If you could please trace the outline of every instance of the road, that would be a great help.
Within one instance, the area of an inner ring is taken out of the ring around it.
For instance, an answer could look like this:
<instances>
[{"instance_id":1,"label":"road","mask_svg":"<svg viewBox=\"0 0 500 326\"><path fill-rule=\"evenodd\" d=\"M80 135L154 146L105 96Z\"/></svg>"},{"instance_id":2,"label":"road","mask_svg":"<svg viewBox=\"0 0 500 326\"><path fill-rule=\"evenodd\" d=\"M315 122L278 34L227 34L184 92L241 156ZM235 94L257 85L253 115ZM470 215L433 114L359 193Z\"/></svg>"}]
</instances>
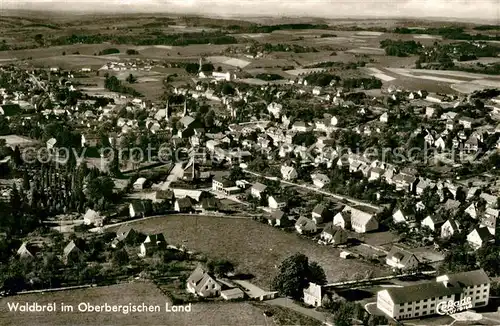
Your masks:
<instances>
[{"instance_id":1,"label":"road","mask_svg":"<svg viewBox=\"0 0 500 326\"><path fill-rule=\"evenodd\" d=\"M249 170L243 169L244 172L257 176L267 178L265 179L280 181L281 183L305 189L335 198L336 199L342 201L344 200L356 205L361 206L369 207L376 210L381 211L381 207L368 203L348 197L341 195L336 194L326 191L317 188L311 185L300 184L288 181L275 177L266 176Z\"/></svg>"},{"instance_id":2,"label":"road","mask_svg":"<svg viewBox=\"0 0 500 326\"><path fill-rule=\"evenodd\" d=\"M172 169L165 183L162 184L161 190L165 190L169 188L170 184L175 181L182 178L184 174L183 163L176 163L174 167Z\"/></svg>"},{"instance_id":3,"label":"road","mask_svg":"<svg viewBox=\"0 0 500 326\"><path fill-rule=\"evenodd\" d=\"M317 311L311 308L306 308L302 306L297 304L290 299L286 298L280 298L282 297L271 300L265 302L272 305L284 307L292 310L304 315L308 316L321 322L325 325L332 326L334 325L327 322L327 314Z\"/></svg>"},{"instance_id":4,"label":"road","mask_svg":"<svg viewBox=\"0 0 500 326\"><path fill-rule=\"evenodd\" d=\"M434 271L426 271L422 272L409 273L394 275L378 277L361 280L356 280L344 281L326 284L325 287L331 287L347 285L355 285L363 283L380 281L393 279L402 277L418 275L419 274L431 275L437 273Z\"/></svg>"}]
</instances>

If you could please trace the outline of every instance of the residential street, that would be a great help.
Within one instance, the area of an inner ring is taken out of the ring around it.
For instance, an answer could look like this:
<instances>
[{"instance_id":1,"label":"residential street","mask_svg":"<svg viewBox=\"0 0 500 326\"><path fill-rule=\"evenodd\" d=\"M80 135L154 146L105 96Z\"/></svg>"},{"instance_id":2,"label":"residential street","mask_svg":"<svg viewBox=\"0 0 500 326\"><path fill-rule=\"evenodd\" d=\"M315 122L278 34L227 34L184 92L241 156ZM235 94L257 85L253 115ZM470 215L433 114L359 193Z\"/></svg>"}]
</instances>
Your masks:
<instances>
[{"instance_id":1,"label":"residential street","mask_svg":"<svg viewBox=\"0 0 500 326\"><path fill-rule=\"evenodd\" d=\"M378 210L382 209L378 206L358 200L348 197L336 194L326 191L317 188L312 185L308 185L300 184L283 180L280 178L275 177L271 177L244 169L242 170L245 172L256 176L263 177L269 180L277 180L284 184L291 185L291 186L300 187L312 191L332 197L338 200L345 200L356 205L368 207Z\"/></svg>"}]
</instances>

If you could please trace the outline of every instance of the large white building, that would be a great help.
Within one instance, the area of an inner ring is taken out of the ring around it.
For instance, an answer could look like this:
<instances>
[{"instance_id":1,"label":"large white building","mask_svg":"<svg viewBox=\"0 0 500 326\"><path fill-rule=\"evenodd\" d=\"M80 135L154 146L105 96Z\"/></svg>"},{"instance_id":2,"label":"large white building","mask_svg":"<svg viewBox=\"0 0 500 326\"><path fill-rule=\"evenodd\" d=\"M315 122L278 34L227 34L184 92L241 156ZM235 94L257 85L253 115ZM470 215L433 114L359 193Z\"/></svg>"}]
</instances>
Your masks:
<instances>
[{"instance_id":1,"label":"large white building","mask_svg":"<svg viewBox=\"0 0 500 326\"><path fill-rule=\"evenodd\" d=\"M452 307L455 302L467 303L464 308L472 308L486 306L488 303L490 287L490 281L484 270L478 270L454 274L438 276L435 281L429 282L398 288L391 288L379 291L377 295L377 308L389 316L397 320L413 318L438 314L446 314L448 307Z\"/></svg>"}]
</instances>

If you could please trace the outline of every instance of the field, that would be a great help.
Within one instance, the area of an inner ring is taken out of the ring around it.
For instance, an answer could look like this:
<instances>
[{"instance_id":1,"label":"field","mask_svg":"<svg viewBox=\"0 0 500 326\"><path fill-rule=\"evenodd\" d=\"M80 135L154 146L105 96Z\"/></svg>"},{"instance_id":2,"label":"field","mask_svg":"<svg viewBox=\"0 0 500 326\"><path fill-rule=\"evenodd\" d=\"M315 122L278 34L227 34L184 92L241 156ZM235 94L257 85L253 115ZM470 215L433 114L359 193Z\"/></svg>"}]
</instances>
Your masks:
<instances>
[{"instance_id":1,"label":"field","mask_svg":"<svg viewBox=\"0 0 500 326\"><path fill-rule=\"evenodd\" d=\"M375 275L387 275L387 270L372 266L356 260L344 260L339 257L339 250L319 245L308 239L302 238L294 233L289 233L252 220L195 216L167 216L138 222L132 224L132 227L145 233L156 232L163 232L168 242L174 245L184 245L191 250L204 253L209 257L220 258L225 258L237 264L238 272L254 274L255 278L251 281L264 288L269 288L270 282L282 260L295 253L299 252L308 256L310 260L318 262L324 269L329 283L340 279L363 275L369 270L373 270Z\"/></svg>"},{"instance_id":2,"label":"field","mask_svg":"<svg viewBox=\"0 0 500 326\"><path fill-rule=\"evenodd\" d=\"M24 325L28 326L35 325L39 326L46 325L149 325L265 325L274 325L272 318L263 317L263 308L257 307L249 303L201 303L193 304L191 312L177 313L165 312L166 297L153 284L146 282L135 282L103 287L48 293L29 294L9 297L0 299L0 325ZM104 312L98 313L78 312L78 305L82 302L98 305L106 303L110 305L127 305L131 303L135 305L158 305L162 308L161 312L135 313L124 314L119 312L109 313ZM74 312L63 312L59 311L51 313L45 312L17 313L9 312L7 302L35 302L42 304L55 302L59 306L61 302L74 306Z\"/></svg>"}]
</instances>

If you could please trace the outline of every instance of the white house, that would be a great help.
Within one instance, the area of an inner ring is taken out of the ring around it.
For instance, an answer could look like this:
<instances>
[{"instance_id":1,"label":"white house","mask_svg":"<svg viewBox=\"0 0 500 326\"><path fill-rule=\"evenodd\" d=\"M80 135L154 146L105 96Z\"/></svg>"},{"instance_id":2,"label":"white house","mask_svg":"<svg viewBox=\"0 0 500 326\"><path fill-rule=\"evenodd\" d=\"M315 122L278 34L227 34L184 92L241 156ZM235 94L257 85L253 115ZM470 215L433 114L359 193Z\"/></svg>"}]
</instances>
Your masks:
<instances>
[{"instance_id":1,"label":"white house","mask_svg":"<svg viewBox=\"0 0 500 326\"><path fill-rule=\"evenodd\" d=\"M264 195L267 189L267 185L266 187L264 184L257 182L251 187L250 191L252 196L260 199L263 198Z\"/></svg>"},{"instance_id":2,"label":"white house","mask_svg":"<svg viewBox=\"0 0 500 326\"><path fill-rule=\"evenodd\" d=\"M323 223L324 221L329 220L332 216L331 212L325 206L321 204L317 204L313 210L311 214L312 220L317 224Z\"/></svg>"},{"instance_id":3,"label":"white house","mask_svg":"<svg viewBox=\"0 0 500 326\"><path fill-rule=\"evenodd\" d=\"M103 219L98 212L95 211L91 209L88 209L84 216L84 224L87 225L93 225L97 227L99 227L103 225Z\"/></svg>"},{"instance_id":4,"label":"white house","mask_svg":"<svg viewBox=\"0 0 500 326\"><path fill-rule=\"evenodd\" d=\"M433 232L441 228L441 226L446 222L439 216L434 215L430 215L428 216L422 220L421 225L423 227L427 227Z\"/></svg>"},{"instance_id":5,"label":"white house","mask_svg":"<svg viewBox=\"0 0 500 326\"><path fill-rule=\"evenodd\" d=\"M201 297L216 297L220 295L221 291L221 286L216 279L200 267L197 267L189 277L186 282L187 291Z\"/></svg>"},{"instance_id":6,"label":"white house","mask_svg":"<svg viewBox=\"0 0 500 326\"><path fill-rule=\"evenodd\" d=\"M489 231L487 227L481 227L479 228L474 228L467 236L467 240L471 247L476 250L480 248L487 243L493 241L493 237L491 233Z\"/></svg>"},{"instance_id":7,"label":"white house","mask_svg":"<svg viewBox=\"0 0 500 326\"><path fill-rule=\"evenodd\" d=\"M320 235L320 239L327 244L338 245L340 245L346 243L348 239L348 235L346 231L339 227L332 225L334 224L330 224L324 228Z\"/></svg>"},{"instance_id":8,"label":"white house","mask_svg":"<svg viewBox=\"0 0 500 326\"><path fill-rule=\"evenodd\" d=\"M286 200L277 196L271 195L273 196L269 196L268 200L268 204L270 208L275 209L281 209L285 207L286 207Z\"/></svg>"},{"instance_id":9,"label":"white house","mask_svg":"<svg viewBox=\"0 0 500 326\"><path fill-rule=\"evenodd\" d=\"M285 165L282 165L281 168L281 174L283 179L287 181L291 181L296 179L298 176L296 169L294 167Z\"/></svg>"},{"instance_id":10,"label":"white house","mask_svg":"<svg viewBox=\"0 0 500 326\"><path fill-rule=\"evenodd\" d=\"M408 224L412 221L414 220L414 216L409 214L405 214L401 209L398 209L393 215L393 222L397 224L400 223Z\"/></svg>"},{"instance_id":11,"label":"white house","mask_svg":"<svg viewBox=\"0 0 500 326\"><path fill-rule=\"evenodd\" d=\"M334 216L333 223L336 226L338 226L344 229L351 229L358 233L364 233L377 230L379 226L378 222L373 214L367 213L349 206L345 206L343 210Z\"/></svg>"},{"instance_id":12,"label":"white house","mask_svg":"<svg viewBox=\"0 0 500 326\"><path fill-rule=\"evenodd\" d=\"M143 177L140 177L134 182L133 187L134 190L143 190L145 182L147 181L147 179Z\"/></svg>"},{"instance_id":13,"label":"white house","mask_svg":"<svg viewBox=\"0 0 500 326\"><path fill-rule=\"evenodd\" d=\"M320 189L329 184L330 182L330 180L327 175L318 173L311 175L312 180L314 185L318 188Z\"/></svg>"},{"instance_id":14,"label":"white house","mask_svg":"<svg viewBox=\"0 0 500 326\"><path fill-rule=\"evenodd\" d=\"M280 104L273 102L267 106L267 109L270 115L271 115L276 119L278 119L280 116L283 106Z\"/></svg>"},{"instance_id":15,"label":"white house","mask_svg":"<svg viewBox=\"0 0 500 326\"><path fill-rule=\"evenodd\" d=\"M419 261L416 256L412 253L404 249L400 248L394 245L389 252L386 257L386 264L397 270L411 270L417 268L419 264Z\"/></svg>"},{"instance_id":16,"label":"white house","mask_svg":"<svg viewBox=\"0 0 500 326\"><path fill-rule=\"evenodd\" d=\"M460 232L460 227L459 223L456 220L452 219L448 219L441 227L441 238L445 239L450 237L459 232Z\"/></svg>"},{"instance_id":17,"label":"white house","mask_svg":"<svg viewBox=\"0 0 500 326\"><path fill-rule=\"evenodd\" d=\"M296 231L300 234L308 234L315 233L317 232L317 228L316 224L312 220L307 218L303 216L301 216L296 222L295 227Z\"/></svg>"}]
</instances>

